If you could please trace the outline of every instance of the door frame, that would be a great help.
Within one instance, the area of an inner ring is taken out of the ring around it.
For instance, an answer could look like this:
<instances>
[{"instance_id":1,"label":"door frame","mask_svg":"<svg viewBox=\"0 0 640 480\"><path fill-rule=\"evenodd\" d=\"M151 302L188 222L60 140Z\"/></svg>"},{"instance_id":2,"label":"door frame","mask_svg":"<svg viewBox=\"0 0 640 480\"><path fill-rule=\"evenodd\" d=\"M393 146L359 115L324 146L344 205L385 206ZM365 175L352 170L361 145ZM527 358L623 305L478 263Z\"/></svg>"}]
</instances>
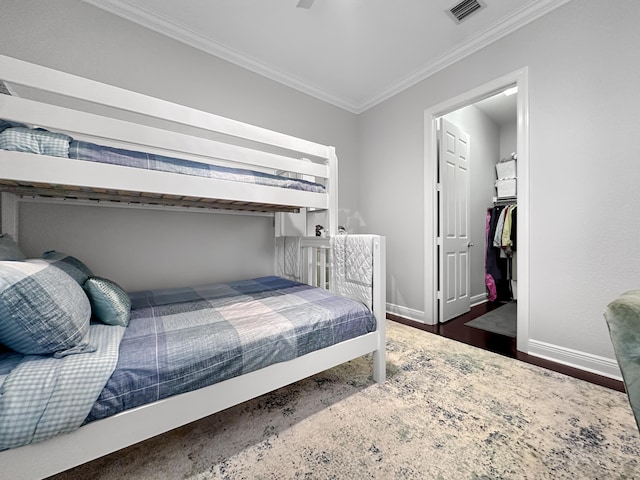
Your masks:
<instances>
[{"instance_id":1,"label":"door frame","mask_svg":"<svg viewBox=\"0 0 640 480\"><path fill-rule=\"evenodd\" d=\"M437 176L438 161L437 154L437 119L454 111L496 94L511 86L517 86L517 173L518 215L518 263L517 350L527 353L529 348L529 154L529 113L528 68L524 67L424 110L424 203L425 220L424 225L424 259L424 301L425 323L437 325L439 318L437 293L438 277L438 251L437 238L438 205L437 198L438 193Z\"/></svg>"}]
</instances>

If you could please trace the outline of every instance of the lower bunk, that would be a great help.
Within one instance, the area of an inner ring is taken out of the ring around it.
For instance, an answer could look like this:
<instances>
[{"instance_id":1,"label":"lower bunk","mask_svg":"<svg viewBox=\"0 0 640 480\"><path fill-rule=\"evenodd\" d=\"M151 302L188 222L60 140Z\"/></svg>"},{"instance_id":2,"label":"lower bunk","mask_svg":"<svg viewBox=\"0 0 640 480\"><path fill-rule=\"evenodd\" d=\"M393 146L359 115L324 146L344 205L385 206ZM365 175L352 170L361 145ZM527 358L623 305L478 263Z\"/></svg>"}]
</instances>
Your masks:
<instances>
[{"instance_id":1,"label":"lower bunk","mask_svg":"<svg viewBox=\"0 0 640 480\"><path fill-rule=\"evenodd\" d=\"M89 405L88 412L74 414L85 418L81 427L43 440L36 435L32 443L0 452L0 467L7 478L44 478L212 414L366 354L374 353L373 378L380 383L385 380L384 275L384 237L372 237L372 308L339 294L349 292L341 287L350 276L348 272L341 280L331 276L337 295L320 288L278 277L269 277L196 287L130 293L131 318L121 337L117 334L118 350L117 361L96 401ZM83 391L91 390L85 381L74 379L75 390L52 394L50 398L67 399L57 403L82 404ZM69 416L63 411L41 415L63 433L64 428L57 419ZM314 251L299 262L307 267L318 258L318 243L313 241ZM83 357L90 359L94 352L57 358L62 366L66 360L77 362ZM96 353L114 349L112 345L100 345ZM2 389L11 384L5 376ZM45 425L32 430L47 432ZM103 328L107 326L92 324L91 328ZM52 383L66 383L54 378Z\"/></svg>"}]
</instances>

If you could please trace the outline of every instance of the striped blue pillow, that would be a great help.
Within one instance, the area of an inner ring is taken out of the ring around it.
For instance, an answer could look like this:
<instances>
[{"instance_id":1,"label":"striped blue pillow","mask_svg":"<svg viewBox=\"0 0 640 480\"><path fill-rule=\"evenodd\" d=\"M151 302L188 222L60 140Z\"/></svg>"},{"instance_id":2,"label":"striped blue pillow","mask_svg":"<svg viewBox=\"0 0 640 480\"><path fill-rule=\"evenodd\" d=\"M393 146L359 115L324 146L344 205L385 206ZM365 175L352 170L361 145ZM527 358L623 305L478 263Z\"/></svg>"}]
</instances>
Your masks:
<instances>
[{"instance_id":1,"label":"striped blue pillow","mask_svg":"<svg viewBox=\"0 0 640 480\"><path fill-rule=\"evenodd\" d=\"M0 261L0 342L12 349L23 354L54 354L58 357L73 353L95 351L87 342L91 309L89 301L81 287L68 275L60 269L41 261Z\"/></svg>"},{"instance_id":2,"label":"striped blue pillow","mask_svg":"<svg viewBox=\"0 0 640 480\"><path fill-rule=\"evenodd\" d=\"M42 261L49 263L62 270L72 277L81 287L89 277L93 275L92 271L80 260L72 256L65 253L55 251L55 250L45 252L42 256Z\"/></svg>"}]
</instances>

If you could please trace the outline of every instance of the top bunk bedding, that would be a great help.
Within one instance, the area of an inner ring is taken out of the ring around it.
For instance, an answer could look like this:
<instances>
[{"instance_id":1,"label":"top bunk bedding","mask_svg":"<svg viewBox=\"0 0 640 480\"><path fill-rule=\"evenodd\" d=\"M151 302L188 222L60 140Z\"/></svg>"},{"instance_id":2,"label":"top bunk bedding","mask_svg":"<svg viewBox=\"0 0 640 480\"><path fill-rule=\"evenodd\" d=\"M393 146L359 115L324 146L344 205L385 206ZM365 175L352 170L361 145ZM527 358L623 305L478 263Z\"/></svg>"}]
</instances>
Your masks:
<instances>
[{"instance_id":1,"label":"top bunk bedding","mask_svg":"<svg viewBox=\"0 0 640 480\"><path fill-rule=\"evenodd\" d=\"M10 123L2 141L6 149L0 149L0 190L25 196L63 197L77 199L265 212L296 212L304 208L337 211L337 159L333 148L199 110L0 55L0 81L11 95L0 94L0 118ZM43 130L25 129L23 125L36 126Z\"/></svg>"},{"instance_id":2,"label":"top bunk bedding","mask_svg":"<svg viewBox=\"0 0 640 480\"><path fill-rule=\"evenodd\" d=\"M323 185L302 179L239 168L216 165L149 153L106 146L84 141L75 140L71 136L46 130L41 128L30 128L25 125L0 119L0 149L8 151L23 152L114 165L222 180L319 193L325 193L326 189ZM6 191L11 191L13 186L15 192L28 192L26 188L20 189L18 183L0 179L0 183ZM57 190L66 196L79 194L71 190L65 193L63 188ZM53 187L48 194L55 195Z\"/></svg>"}]
</instances>

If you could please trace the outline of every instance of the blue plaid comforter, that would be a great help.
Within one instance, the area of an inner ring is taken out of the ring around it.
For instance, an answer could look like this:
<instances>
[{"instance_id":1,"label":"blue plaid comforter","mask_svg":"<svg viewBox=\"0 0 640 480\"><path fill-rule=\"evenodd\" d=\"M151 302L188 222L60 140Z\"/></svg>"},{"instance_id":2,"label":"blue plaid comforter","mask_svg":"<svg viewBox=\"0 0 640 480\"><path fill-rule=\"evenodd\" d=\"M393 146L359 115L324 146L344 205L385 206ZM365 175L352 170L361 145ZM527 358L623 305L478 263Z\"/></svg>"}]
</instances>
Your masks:
<instances>
[{"instance_id":1,"label":"blue plaid comforter","mask_svg":"<svg viewBox=\"0 0 640 480\"><path fill-rule=\"evenodd\" d=\"M269 186L321 193L326 191L323 185L300 179L281 176L239 168L234 168L180 159L147 153L108 147L82 141L72 140L69 146L69 158L95 162L126 166L130 167L196 176Z\"/></svg>"},{"instance_id":2,"label":"blue plaid comforter","mask_svg":"<svg viewBox=\"0 0 640 480\"><path fill-rule=\"evenodd\" d=\"M250 280L197 287L132 293L132 317L121 343L117 366L86 420L88 422L167 397L206 386L311 352L375 330L375 319L367 307L350 299L335 296L324 290L276 277L266 277Z\"/></svg>"}]
</instances>

